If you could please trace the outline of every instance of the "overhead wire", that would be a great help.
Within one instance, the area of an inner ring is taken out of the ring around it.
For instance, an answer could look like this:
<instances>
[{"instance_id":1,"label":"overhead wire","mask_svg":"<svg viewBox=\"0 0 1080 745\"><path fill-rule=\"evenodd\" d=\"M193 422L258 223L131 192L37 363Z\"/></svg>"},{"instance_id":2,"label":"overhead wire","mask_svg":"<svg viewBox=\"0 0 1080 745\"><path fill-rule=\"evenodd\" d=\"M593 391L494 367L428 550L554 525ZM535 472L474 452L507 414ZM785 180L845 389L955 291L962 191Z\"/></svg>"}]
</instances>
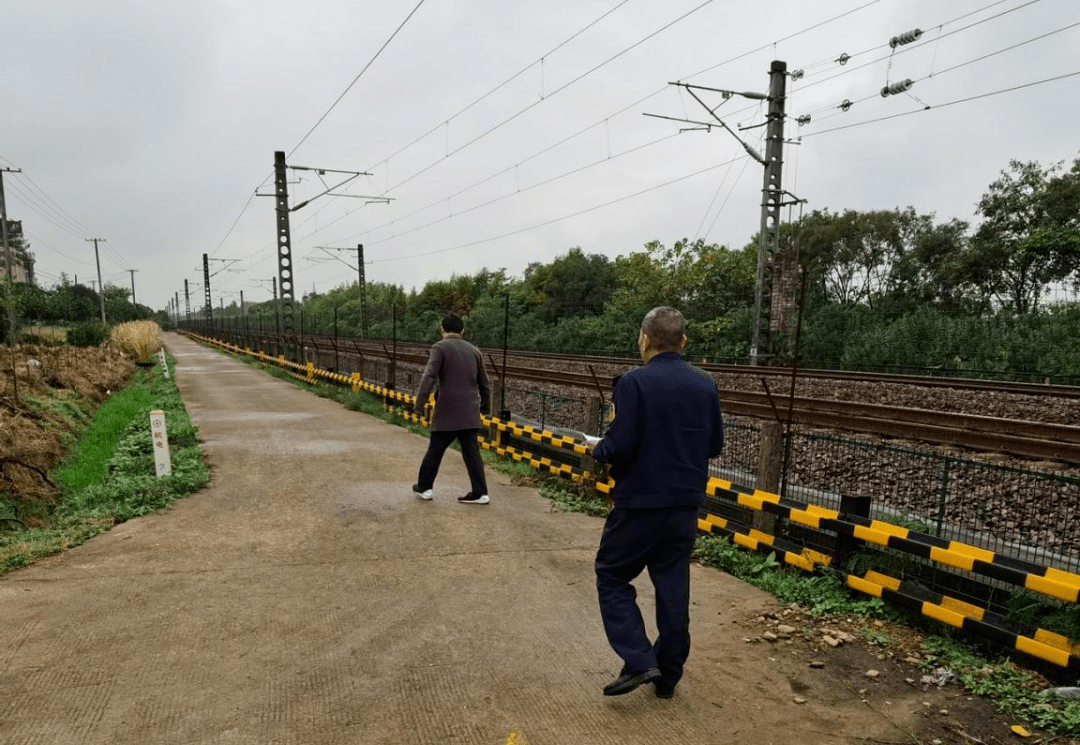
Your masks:
<instances>
[{"instance_id":1,"label":"overhead wire","mask_svg":"<svg viewBox=\"0 0 1080 745\"><path fill-rule=\"evenodd\" d=\"M446 119L395 152L376 162L384 163L394 158L436 132L450 122L459 117L537 65L542 63L547 58L626 4L629 0L622 0L618 4L565 39L543 55L535 60Z\"/></svg>"},{"instance_id":2,"label":"overhead wire","mask_svg":"<svg viewBox=\"0 0 1080 745\"><path fill-rule=\"evenodd\" d=\"M967 97L929 107L912 110L878 118L840 126L803 135L804 139L829 133L853 128L934 110L945 108L956 105L995 96L1044 84L1074 77L1080 74L1080 70L1072 72L982 94Z\"/></svg>"},{"instance_id":3,"label":"overhead wire","mask_svg":"<svg viewBox=\"0 0 1080 745\"><path fill-rule=\"evenodd\" d=\"M870 0L872 1L863 3L856 7L822 20L812 25L799 30L770 43L762 46L743 54L738 55L685 77L684 79L690 79L745 57L768 48L778 43L792 39L845 17L859 11L881 2L881 0ZM489 176L447 197L442 197L426 207L419 209L400 219L405 219L408 217L423 211L441 202L459 195L488 181L501 175L511 169L519 166L524 163L561 145L599 125L599 121L564 139L553 145L543 149L516 164L495 174ZM549 55L576 37L625 4L626 0L613 8L570 37L552 50L546 54ZM667 89L667 85L653 92L622 108L613 115L609 115L600 121L605 121L632 108L657 95ZM390 156L374 161L377 163L385 162L403 152L443 126L445 122L438 125L416 139ZM537 63L534 62L512 77L492 90L482 96L474 102L460 111L455 116L459 115L469 108L485 98L499 88L505 85L511 80L515 79L528 69ZM353 214L358 210L349 210L346 214L322 228L324 230L347 216ZM676 20L645 38L651 38L674 23L681 19ZM369 233L373 230L390 225L392 222L366 231L365 234ZM270 257L265 257L260 261L252 266L257 266L265 262ZM265 251L265 249L261 249L248 255L250 256L260 252ZM241 212L241 216L251 201L250 197L246 206ZM569 85L584 77L584 75L567 84ZM224 238L215 252L225 243ZM392 188L397 188L405 183L401 182ZM635 47L646 40L644 39L635 44ZM703 5L698 7L690 11L691 14ZM388 187L385 194L392 190ZM568 86L563 86L560 90L564 89ZM544 100L550 98L549 94ZM239 221L239 216L234 223ZM489 130L489 133L495 130ZM629 50L624 50L624 53Z\"/></svg>"},{"instance_id":4,"label":"overhead wire","mask_svg":"<svg viewBox=\"0 0 1080 745\"><path fill-rule=\"evenodd\" d=\"M365 235L383 228L388 227L394 223L425 211L447 200L460 195L489 181L517 168L526 163L568 142L602 124L610 119L620 115L663 92L668 89L668 85L656 90L628 105L621 108L612 114L610 114L550 146L546 147L511 166L507 167L496 173L488 176L450 195L438 199L404 216L399 217L394 220L372 228L361 233ZM872 0L855 8L833 16L818 22L801 30L788 35L772 43L763 45L754 50L743 54L738 55L718 64L692 74L682 79L690 79L697 76L738 60L757 52L761 51L783 41L792 39L810 31L836 21L858 11L876 4L882 0ZM668 24L660 30L664 30L688 15L703 7L702 5L695 8L685 15ZM415 140L410 144L414 144L438 129L443 125L438 125L426 134ZM348 211L336 220L331 223L331 225L356 212L358 210ZM741 109L733 113L741 113L748 110L759 108L758 104ZM635 46L639 45L643 40L624 50L620 54L624 53ZM440 160L424 169L426 171L443 160ZM651 33L646 39L650 38L656 35L659 31ZM395 155L399 154L409 147L408 146L396 152ZM393 187L396 188L406 182L402 182ZM378 162L384 162L390 158L379 160ZM624 3L620 3L614 10L621 6ZM572 81L566 85L571 84L576 81ZM574 35L580 35L581 31ZM383 193L389 193L389 189ZM562 47L565 43L558 45ZM613 11L609 11L607 15ZM581 80L580 76L577 80ZM490 92L484 96L485 98Z\"/></svg>"},{"instance_id":5,"label":"overhead wire","mask_svg":"<svg viewBox=\"0 0 1080 745\"><path fill-rule=\"evenodd\" d=\"M916 83L936 78L948 73L1022 47L1080 26L1080 20L1070 24L994 51L938 71L929 73L912 81ZM878 91L861 98L848 102L851 106L871 100L880 98ZM818 118L818 122L846 113L846 109ZM837 109L841 108L833 105L817 111Z\"/></svg>"},{"instance_id":6,"label":"overhead wire","mask_svg":"<svg viewBox=\"0 0 1080 745\"><path fill-rule=\"evenodd\" d=\"M450 252L509 237L567 220L652 192L715 170L735 161L750 157L744 154L733 159L709 166L705 168L624 196L571 213L522 228L510 231L494 236L450 247L417 253L397 256L391 258L375 259L370 263L384 263L428 256Z\"/></svg>"},{"instance_id":7,"label":"overhead wire","mask_svg":"<svg viewBox=\"0 0 1080 745\"><path fill-rule=\"evenodd\" d=\"M418 10L424 4L425 0L420 0L408 15L399 25L352 81L311 128L292 149L288 154L289 158L308 139L356 84L400 32Z\"/></svg>"},{"instance_id":8,"label":"overhead wire","mask_svg":"<svg viewBox=\"0 0 1080 745\"><path fill-rule=\"evenodd\" d=\"M544 97L530 104L449 152L441 159L430 164L386 190L384 194L392 192L488 136L524 114L574 85L602 68L707 6L716 0L705 0L697 6L662 27L640 39L616 54L567 82Z\"/></svg>"},{"instance_id":9,"label":"overhead wire","mask_svg":"<svg viewBox=\"0 0 1080 745\"><path fill-rule=\"evenodd\" d=\"M889 60L902 54L908 54L929 44L937 44L944 39L971 29L988 22L1043 1L1044 0L1027 0L1027 2L971 24L937 36L933 39L909 44L892 49L889 54L853 67L844 66L844 70L831 76L805 83L799 86L800 92L823 83L828 82L881 62ZM932 26L932 28L941 28L971 15L966 14L955 19ZM870 48L866 52L876 51L890 45L886 43ZM849 59L853 58L857 55L850 55ZM1000 3L993 3L989 8Z\"/></svg>"}]
</instances>

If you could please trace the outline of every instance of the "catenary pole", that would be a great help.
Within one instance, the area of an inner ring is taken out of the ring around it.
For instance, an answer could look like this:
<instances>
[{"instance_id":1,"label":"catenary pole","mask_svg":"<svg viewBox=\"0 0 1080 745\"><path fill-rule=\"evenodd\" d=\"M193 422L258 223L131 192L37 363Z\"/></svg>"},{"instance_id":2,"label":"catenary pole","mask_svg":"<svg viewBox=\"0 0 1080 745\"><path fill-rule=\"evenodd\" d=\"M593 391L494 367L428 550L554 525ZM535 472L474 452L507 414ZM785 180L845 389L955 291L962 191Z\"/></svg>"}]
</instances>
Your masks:
<instances>
[{"instance_id":1,"label":"catenary pole","mask_svg":"<svg viewBox=\"0 0 1080 745\"><path fill-rule=\"evenodd\" d=\"M783 200L782 177L787 66L785 62L776 60L771 63L766 138L765 165L762 192L761 225L760 223L753 333L751 343L751 364L758 365L761 357L770 355L772 351L769 333L769 319L772 297L772 275L773 259L777 252L780 223L780 211Z\"/></svg>"},{"instance_id":2,"label":"catenary pole","mask_svg":"<svg viewBox=\"0 0 1080 745\"><path fill-rule=\"evenodd\" d=\"M106 319L104 297L104 287L101 274L99 251L99 241L104 243L105 239L93 238L85 239L85 241L94 243L95 257L97 272L97 281L99 290L100 310L101 324L107 324Z\"/></svg>"}]
</instances>

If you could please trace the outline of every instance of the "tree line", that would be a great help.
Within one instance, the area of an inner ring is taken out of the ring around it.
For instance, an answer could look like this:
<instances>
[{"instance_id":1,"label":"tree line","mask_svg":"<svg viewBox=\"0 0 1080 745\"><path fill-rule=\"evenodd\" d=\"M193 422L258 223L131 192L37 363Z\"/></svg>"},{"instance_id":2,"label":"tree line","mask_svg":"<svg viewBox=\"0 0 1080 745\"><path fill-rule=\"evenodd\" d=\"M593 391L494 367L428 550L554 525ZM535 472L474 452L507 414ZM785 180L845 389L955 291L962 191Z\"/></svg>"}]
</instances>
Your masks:
<instances>
[{"instance_id":1,"label":"tree line","mask_svg":"<svg viewBox=\"0 0 1080 745\"><path fill-rule=\"evenodd\" d=\"M976 203L977 223L919 213L913 208L867 211L818 209L781 228L779 250L792 258L802 316L773 337L776 362L858 369L928 369L976 374L988 372L1080 382L1080 303L1047 302L1049 289L1080 290L1080 160L1070 165L1012 161ZM425 342L434 341L439 320L450 311L465 317L467 337L485 347L635 356L637 330L644 313L656 305L675 305L687 318L691 358L724 361L747 361L753 324L758 240L737 248L683 239L668 245L656 241L613 259L575 247L549 263L533 262L519 277L492 268L433 281L416 290L378 281L366 285L367 319L361 317L360 289L355 283L307 295L295 304L296 327L307 333ZM215 323L271 330L276 327L274 302L248 303L242 319L235 303L214 312ZM88 289L61 283L49 303L85 314ZM122 320L123 311L109 312L109 292L115 305L127 293L106 287L109 319Z\"/></svg>"}]
</instances>

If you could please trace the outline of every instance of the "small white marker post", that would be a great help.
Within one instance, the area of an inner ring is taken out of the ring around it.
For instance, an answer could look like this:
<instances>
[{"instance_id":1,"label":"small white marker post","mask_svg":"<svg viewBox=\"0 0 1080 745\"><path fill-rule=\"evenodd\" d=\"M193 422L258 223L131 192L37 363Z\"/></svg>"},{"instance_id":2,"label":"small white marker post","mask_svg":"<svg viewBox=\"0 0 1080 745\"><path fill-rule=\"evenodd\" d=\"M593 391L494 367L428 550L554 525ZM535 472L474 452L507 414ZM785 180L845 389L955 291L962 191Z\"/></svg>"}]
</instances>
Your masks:
<instances>
[{"instance_id":1,"label":"small white marker post","mask_svg":"<svg viewBox=\"0 0 1080 745\"><path fill-rule=\"evenodd\" d=\"M168 379L170 376L165 354L163 348L159 350L159 354L164 377Z\"/></svg>"},{"instance_id":2,"label":"small white marker post","mask_svg":"<svg viewBox=\"0 0 1080 745\"><path fill-rule=\"evenodd\" d=\"M171 462L164 414L163 410L152 410L150 414L151 427L156 471L158 477L171 474Z\"/></svg>"}]
</instances>

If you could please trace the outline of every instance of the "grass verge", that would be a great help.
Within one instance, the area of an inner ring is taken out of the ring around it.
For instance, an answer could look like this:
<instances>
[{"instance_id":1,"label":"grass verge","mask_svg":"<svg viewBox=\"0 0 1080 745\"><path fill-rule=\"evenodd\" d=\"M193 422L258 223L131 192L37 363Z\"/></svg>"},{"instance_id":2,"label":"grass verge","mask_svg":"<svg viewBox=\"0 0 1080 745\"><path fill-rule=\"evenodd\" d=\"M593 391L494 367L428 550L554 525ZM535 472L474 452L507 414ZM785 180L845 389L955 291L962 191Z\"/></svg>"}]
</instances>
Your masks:
<instances>
[{"instance_id":1,"label":"grass verge","mask_svg":"<svg viewBox=\"0 0 1080 745\"><path fill-rule=\"evenodd\" d=\"M208 474L194 428L172 379L166 379L155 369L136 371L128 387L109 398L100 408L65 463L52 472L51 477L61 490L62 498L36 528L6 523L19 529L0 532L0 573L23 566L35 559L65 550L107 530L113 525L164 507L197 490L208 480ZM154 409L164 410L173 471L170 476L156 477L148 413Z\"/></svg>"}]
</instances>

